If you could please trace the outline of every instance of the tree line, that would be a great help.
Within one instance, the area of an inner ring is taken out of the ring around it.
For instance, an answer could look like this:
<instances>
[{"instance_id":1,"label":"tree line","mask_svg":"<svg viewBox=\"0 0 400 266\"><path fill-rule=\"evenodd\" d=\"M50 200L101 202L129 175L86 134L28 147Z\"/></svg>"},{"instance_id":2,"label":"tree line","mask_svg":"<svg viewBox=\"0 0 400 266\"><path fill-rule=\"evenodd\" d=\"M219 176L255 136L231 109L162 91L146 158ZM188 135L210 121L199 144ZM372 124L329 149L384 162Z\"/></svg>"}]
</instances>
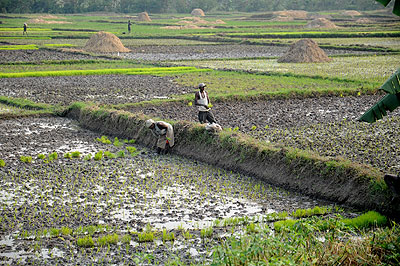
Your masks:
<instances>
[{"instance_id":1,"label":"tree line","mask_svg":"<svg viewBox=\"0 0 400 266\"><path fill-rule=\"evenodd\" d=\"M3 13L61 13L68 14L90 12L106 12L129 13L136 13L146 11L150 13L189 13L195 8L200 8L206 12L211 11L227 11L231 12L238 11L246 12L265 11L290 10L322 11L325 10L341 10L345 9L354 10L371 10L381 8L376 1L368 0L264 0L0 0L0 11Z\"/></svg>"}]
</instances>

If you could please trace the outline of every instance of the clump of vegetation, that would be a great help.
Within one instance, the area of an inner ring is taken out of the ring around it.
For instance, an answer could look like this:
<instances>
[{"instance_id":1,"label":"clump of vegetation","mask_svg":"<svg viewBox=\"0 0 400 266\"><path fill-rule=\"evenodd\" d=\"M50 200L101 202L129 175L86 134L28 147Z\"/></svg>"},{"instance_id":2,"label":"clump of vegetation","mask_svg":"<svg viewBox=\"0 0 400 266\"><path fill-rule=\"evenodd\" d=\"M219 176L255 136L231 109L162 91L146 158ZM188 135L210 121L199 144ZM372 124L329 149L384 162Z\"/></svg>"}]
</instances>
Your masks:
<instances>
[{"instance_id":1,"label":"clump of vegetation","mask_svg":"<svg viewBox=\"0 0 400 266\"><path fill-rule=\"evenodd\" d=\"M50 153L49 156L49 161L52 161L58 159L58 155L57 152L52 152L54 153Z\"/></svg>"},{"instance_id":2,"label":"clump of vegetation","mask_svg":"<svg viewBox=\"0 0 400 266\"><path fill-rule=\"evenodd\" d=\"M104 144L111 144L111 142L108 138L107 136L101 136L101 138L97 138L96 140Z\"/></svg>"},{"instance_id":3,"label":"clump of vegetation","mask_svg":"<svg viewBox=\"0 0 400 266\"><path fill-rule=\"evenodd\" d=\"M43 154L38 154L37 157L39 159L43 160L47 157Z\"/></svg>"},{"instance_id":4,"label":"clump of vegetation","mask_svg":"<svg viewBox=\"0 0 400 266\"><path fill-rule=\"evenodd\" d=\"M72 158L80 158L81 156L81 152L77 151L75 151L71 153Z\"/></svg>"},{"instance_id":5,"label":"clump of vegetation","mask_svg":"<svg viewBox=\"0 0 400 266\"><path fill-rule=\"evenodd\" d=\"M109 151L105 151L104 153L104 157L107 158L112 159L117 158L117 155Z\"/></svg>"},{"instance_id":6,"label":"clump of vegetation","mask_svg":"<svg viewBox=\"0 0 400 266\"><path fill-rule=\"evenodd\" d=\"M164 229L162 233L162 238L163 242L168 241L173 241L175 240L175 236L173 232L168 233L166 229Z\"/></svg>"},{"instance_id":7,"label":"clump of vegetation","mask_svg":"<svg viewBox=\"0 0 400 266\"><path fill-rule=\"evenodd\" d=\"M118 138L119 137L115 137L114 140L113 145L116 147L120 147L123 145L123 141L122 143Z\"/></svg>"},{"instance_id":8,"label":"clump of vegetation","mask_svg":"<svg viewBox=\"0 0 400 266\"><path fill-rule=\"evenodd\" d=\"M3 159L0 159L0 167L5 167L6 163L5 162Z\"/></svg>"},{"instance_id":9,"label":"clump of vegetation","mask_svg":"<svg viewBox=\"0 0 400 266\"><path fill-rule=\"evenodd\" d=\"M103 151L101 150L97 152L94 157L94 160L97 161L101 160L103 157Z\"/></svg>"},{"instance_id":10,"label":"clump of vegetation","mask_svg":"<svg viewBox=\"0 0 400 266\"><path fill-rule=\"evenodd\" d=\"M205 228L200 231L200 234L201 238L210 238L212 236L213 232L213 227L207 227L209 228Z\"/></svg>"},{"instance_id":11,"label":"clump of vegetation","mask_svg":"<svg viewBox=\"0 0 400 266\"><path fill-rule=\"evenodd\" d=\"M78 238L77 241L77 245L80 247L86 247L84 248L93 247L94 245L94 241L91 236L86 236L82 238Z\"/></svg>"},{"instance_id":12,"label":"clump of vegetation","mask_svg":"<svg viewBox=\"0 0 400 266\"><path fill-rule=\"evenodd\" d=\"M343 219L343 223L348 226L357 228L358 229L367 228L373 226L382 226L386 225L388 221L386 217L377 212L373 211L370 211L366 213L359 216L355 218L349 219Z\"/></svg>"},{"instance_id":13,"label":"clump of vegetation","mask_svg":"<svg viewBox=\"0 0 400 266\"><path fill-rule=\"evenodd\" d=\"M20 156L20 161L24 163L32 163L32 157L30 156Z\"/></svg>"},{"instance_id":14,"label":"clump of vegetation","mask_svg":"<svg viewBox=\"0 0 400 266\"><path fill-rule=\"evenodd\" d=\"M150 242L154 241L156 232L151 228L150 224L148 224L145 229L141 232L138 233L138 242Z\"/></svg>"},{"instance_id":15,"label":"clump of vegetation","mask_svg":"<svg viewBox=\"0 0 400 266\"><path fill-rule=\"evenodd\" d=\"M86 155L85 155L83 159L86 161L87 161L91 160L92 156L92 154L90 153Z\"/></svg>"},{"instance_id":16,"label":"clump of vegetation","mask_svg":"<svg viewBox=\"0 0 400 266\"><path fill-rule=\"evenodd\" d=\"M131 156L133 157L138 155L139 153L137 150L137 148L132 146L127 146L126 148Z\"/></svg>"},{"instance_id":17,"label":"clump of vegetation","mask_svg":"<svg viewBox=\"0 0 400 266\"><path fill-rule=\"evenodd\" d=\"M107 235L98 238L97 241L97 242L99 246L103 246L107 245L114 244L114 245L118 243L119 236L118 235L114 233L115 234Z\"/></svg>"}]
</instances>

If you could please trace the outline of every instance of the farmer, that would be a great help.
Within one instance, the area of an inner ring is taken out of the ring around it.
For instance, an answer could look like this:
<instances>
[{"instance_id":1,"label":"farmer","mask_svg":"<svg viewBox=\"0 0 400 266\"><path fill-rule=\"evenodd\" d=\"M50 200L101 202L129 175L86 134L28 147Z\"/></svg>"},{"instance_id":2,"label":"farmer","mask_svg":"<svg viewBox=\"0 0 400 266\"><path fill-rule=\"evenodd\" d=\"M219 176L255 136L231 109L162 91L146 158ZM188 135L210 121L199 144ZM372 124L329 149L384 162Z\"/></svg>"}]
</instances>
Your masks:
<instances>
[{"instance_id":1,"label":"farmer","mask_svg":"<svg viewBox=\"0 0 400 266\"><path fill-rule=\"evenodd\" d=\"M207 120L210 124L216 123L216 121L213 114L210 110L211 106L208 94L205 90L206 85L204 83L200 83L198 86L199 90L195 94L195 99L194 103L198 108L199 113L198 114L198 118L200 123L206 123Z\"/></svg>"},{"instance_id":2,"label":"farmer","mask_svg":"<svg viewBox=\"0 0 400 266\"><path fill-rule=\"evenodd\" d=\"M131 26L132 24L130 20L128 20L128 32L130 35L131 31Z\"/></svg>"},{"instance_id":3,"label":"farmer","mask_svg":"<svg viewBox=\"0 0 400 266\"><path fill-rule=\"evenodd\" d=\"M24 34L28 35L27 32L27 23L24 23L23 28L23 36Z\"/></svg>"},{"instance_id":4,"label":"farmer","mask_svg":"<svg viewBox=\"0 0 400 266\"><path fill-rule=\"evenodd\" d=\"M151 119L150 119L145 122L147 128L151 129L151 131L156 138L157 136L157 144L156 142L157 149L157 153L160 154L164 154L168 153L170 149L174 146L174 133L172 125L166 122L162 121L157 121L157 122Z\"/></svg>"}]
</instances>

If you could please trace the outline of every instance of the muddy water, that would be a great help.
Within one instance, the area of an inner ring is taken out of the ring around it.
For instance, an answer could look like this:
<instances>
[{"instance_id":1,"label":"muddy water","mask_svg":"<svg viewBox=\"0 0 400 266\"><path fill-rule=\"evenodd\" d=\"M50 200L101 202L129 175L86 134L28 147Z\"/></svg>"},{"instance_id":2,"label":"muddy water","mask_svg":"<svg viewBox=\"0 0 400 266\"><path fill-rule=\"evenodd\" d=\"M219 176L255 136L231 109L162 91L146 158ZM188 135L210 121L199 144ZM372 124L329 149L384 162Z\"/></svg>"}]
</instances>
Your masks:
<instances>
[{"instance_id":1,"label":"muddy water","mask_svg":"<svg viewBox=\"0 0 400 266\"><path fill-rule=\"evenodd\" d=\"M261 220L272 213L291 212L300 208L312 208L316 206L333 207L331 203L319 201L290 193L261 182L251 177L230 172L201 163L172 155L160 156L148 149L121 141L120 145L104 144L96 140L100 135L83 129L67 118L30 118L0 121L0 158L6 162L6 166L0 169L0 216L1 222L0 261L7 264L30 263L37 265L61 264L65 265L88 264L138 264L143 265L164 264L176 256L186 263L208 261L217 239L233 231L233 227L215 227L212 236L207 240L201 237L201 231L219 223L246 217L251 220ZM119 154L124 151L125 156L95 160L82 157L89 154L93 155L101 150ZM117 244L101 246L98 241L104 235L118 234L119 240ZM79 247L77 240L91 235L95 244L94 248ZM154 233L155 241L141 243L138 232L146 231ZM51 161L36 158L39 153L47 155L56 151L59 158ZM175 241L162 241L162 229L175 235ZM81 151L82 158L64 158L63 153ZM22 163L19 156L31 156L34 160L30 163ZM136 154L130 155L126 146L136 146Z\"/></svg>"}]
</instances>

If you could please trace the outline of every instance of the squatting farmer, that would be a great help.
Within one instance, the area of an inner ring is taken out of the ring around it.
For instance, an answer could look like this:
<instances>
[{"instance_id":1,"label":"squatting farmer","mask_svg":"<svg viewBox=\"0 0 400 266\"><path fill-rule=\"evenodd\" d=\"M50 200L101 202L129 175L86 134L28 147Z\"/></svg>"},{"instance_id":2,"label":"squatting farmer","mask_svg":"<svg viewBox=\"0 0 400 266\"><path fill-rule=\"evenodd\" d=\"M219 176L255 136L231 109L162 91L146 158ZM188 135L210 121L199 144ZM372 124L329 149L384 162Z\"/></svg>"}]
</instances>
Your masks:
<instances>
[{"instance_id":1,"label":"squatting farmer","mask_svg":"<svg viewBox=\"0 0 400 266\"><path fill-rule=\"evenodd\" d=\"M210 100L207 92L205 89L206 85L204 83L200 83L198 86L199 90L195 94L195 99L194 103L198 108L198 118L200 123L206 123L207 120L210 124L216 123L216 121L212 112L211 111L210 106L211 108Z\"/></svg>"},{"instance_id":2,"label":"squatting farmer","mask_svg":"<svg viewBox=\"0 0 400 266\"><path fill-rule=\"evenodd\" d=\"M160 154L164 154L168 153L170 149L174 146L174 133L172 125L166 122L162 121L155 121L151 119L150 119L145 122L146 123L146 127L150 129L154 136L158 138L156 143L157 149L157 153Z\"/></svg>"}]
</instances>

